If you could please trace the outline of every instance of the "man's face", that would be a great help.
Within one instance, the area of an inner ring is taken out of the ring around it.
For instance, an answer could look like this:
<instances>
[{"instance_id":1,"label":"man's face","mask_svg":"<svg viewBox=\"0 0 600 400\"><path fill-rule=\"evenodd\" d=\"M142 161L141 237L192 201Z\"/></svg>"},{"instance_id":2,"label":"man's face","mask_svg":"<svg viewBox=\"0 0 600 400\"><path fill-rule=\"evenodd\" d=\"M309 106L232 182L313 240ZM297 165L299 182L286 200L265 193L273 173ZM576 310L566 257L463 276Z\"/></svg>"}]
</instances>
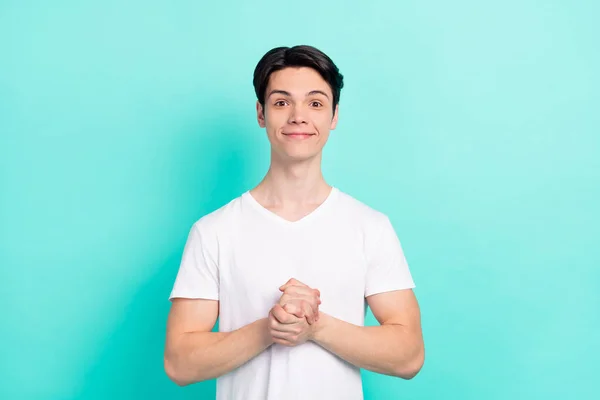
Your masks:
<instances>
[{"instance_id":1,"label":"man's face","mask_svg":"<svg viewBox=\"0 0 600 400\"><path fill-rule=\"evenodd\" d=\"M259 125L265 128L274 154L285 160L301 161L313 158L319 155L328 138L330 130L334 130L337 123L337 105L334 113L332 108L333 98L331 89L325 80L313 68L302 67L298 68L285 68L271 74L265 95L265 104L264 109L257 101L257 113Z\"/></svg>"}]
</instances>

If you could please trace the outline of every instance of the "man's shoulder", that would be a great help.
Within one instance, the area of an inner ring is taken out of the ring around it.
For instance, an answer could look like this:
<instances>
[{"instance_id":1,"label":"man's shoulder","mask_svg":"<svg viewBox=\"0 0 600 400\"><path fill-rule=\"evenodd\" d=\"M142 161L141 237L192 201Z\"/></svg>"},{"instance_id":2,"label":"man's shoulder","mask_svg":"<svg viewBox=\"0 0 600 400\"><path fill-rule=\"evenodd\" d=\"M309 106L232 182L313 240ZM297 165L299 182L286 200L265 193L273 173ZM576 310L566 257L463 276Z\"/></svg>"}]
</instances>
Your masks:
<instances>
[{"instance_id":1,"label":"man's shoulder","mask_svg":"<svg viewBox=\"0 0 600 400\"><path fill-rule=\"evenodd\" d=\"M361 225L365 225L370 226L377 225L384 223L388 220L388 216L383 212L347 193L339 190L339 210L349 218L356 221Z\"/></svg>"},{"instance_id":2,"label":"man's shoulder","mask_svg":"<svg viewBox=\"0 0 600 400\"><path fill-rule=\"evenodd\" d=\"M242 196L238 196L227 203L212 211L204 215L194 222L193 226L201 232L205 232L205 233L218 231L229 225L235 219L239 212Z\"/></svg>"}]
</instances>

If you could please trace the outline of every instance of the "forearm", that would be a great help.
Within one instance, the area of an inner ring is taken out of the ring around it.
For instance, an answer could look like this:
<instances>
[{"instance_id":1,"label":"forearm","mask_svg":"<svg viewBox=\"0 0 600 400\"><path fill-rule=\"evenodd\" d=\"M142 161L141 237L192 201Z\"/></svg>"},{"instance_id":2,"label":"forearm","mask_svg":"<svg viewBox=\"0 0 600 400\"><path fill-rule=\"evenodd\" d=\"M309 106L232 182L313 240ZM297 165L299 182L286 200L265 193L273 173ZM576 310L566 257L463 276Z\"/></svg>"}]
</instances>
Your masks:
<instances>
[{"instance_id":1,"label":"forearm","mask_svg":"<svg viewBox=\"0 0 600 400\"><path fill-rule=\"evenodd\" d=\"M354 325L322 313L313 335L313 341L341 358L358 367L379 373L397 376L407 379L414 377L423 364L424 352L421 336L412 332L407 328L401 325L391 325L371 326L367 327Z\"/></svg>"},{"instance_id":2,"label":"forearm","mask_svg":"<svg viewBox=\"0 0 600 400\"><path fill-rule=\"evenodd\" d=\"M267 328L268 319L263 318L232 332L193 332L185 333L172 341L165 354L165 368L169 377L179 385L185 385L218 377L232 371L258 355L273 343Z\"/></svg>"}]
</instances>

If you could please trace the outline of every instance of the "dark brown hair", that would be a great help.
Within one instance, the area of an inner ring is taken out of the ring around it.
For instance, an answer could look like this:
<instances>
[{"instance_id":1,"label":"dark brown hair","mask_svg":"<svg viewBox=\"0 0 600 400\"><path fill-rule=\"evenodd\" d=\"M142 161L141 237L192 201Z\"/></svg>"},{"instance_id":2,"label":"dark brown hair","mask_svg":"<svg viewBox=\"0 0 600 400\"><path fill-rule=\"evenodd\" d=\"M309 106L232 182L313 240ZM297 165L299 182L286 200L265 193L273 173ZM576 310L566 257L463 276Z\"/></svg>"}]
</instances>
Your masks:
<instances>
[{"instance_id":1,"label":"dark brown hair","mask_svg":"<svg viewBox=\"0 0 600 400\"><path fill-rule=\"evenodd\" d=\"M343 76L337 67L327 55L314 47L306 45L299 45L292 47L280 47L274 48L269 51L261 58L256 67L254 73L253 83L256 95L259 102L264 108L265 102L265 94L269 81L270 75L274 72L289 67L308 67L316 70L331 88L333 95L333 110L339 102L341 89L343 88Z\"/></svg>"}]
</instances>

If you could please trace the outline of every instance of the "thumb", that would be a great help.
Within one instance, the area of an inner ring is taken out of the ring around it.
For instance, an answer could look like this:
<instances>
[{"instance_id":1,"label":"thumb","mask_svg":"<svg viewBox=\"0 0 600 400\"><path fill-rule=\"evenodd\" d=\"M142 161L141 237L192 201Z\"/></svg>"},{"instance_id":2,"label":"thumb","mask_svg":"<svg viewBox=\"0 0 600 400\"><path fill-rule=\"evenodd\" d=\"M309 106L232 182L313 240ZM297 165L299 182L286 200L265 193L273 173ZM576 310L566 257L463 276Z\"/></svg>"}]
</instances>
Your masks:
<instances>
[{"instance_id":1,"label":"thumb","mask_svg":"<svg viewBox=\"0 0 600 400\"><path fill-rule=\"evenodd\" d=\"M276 320L280 323L285 323L287 318L285 317L289 316L289 315L281 305L277 304L275 305L274 305L271 311L271 313Z\"/></svg>"},{"instance_id":2,"label":"thumb","mask_svg":"<svg viewBox=\"0 0 600 400\"><path fill-rule=\"evenodd\" d=\"M299 308L292 304L286 304L282 307L286 312L295 316L299 318L303 318L305 315L303 310Z\"/></svg>"}]
</instances>

